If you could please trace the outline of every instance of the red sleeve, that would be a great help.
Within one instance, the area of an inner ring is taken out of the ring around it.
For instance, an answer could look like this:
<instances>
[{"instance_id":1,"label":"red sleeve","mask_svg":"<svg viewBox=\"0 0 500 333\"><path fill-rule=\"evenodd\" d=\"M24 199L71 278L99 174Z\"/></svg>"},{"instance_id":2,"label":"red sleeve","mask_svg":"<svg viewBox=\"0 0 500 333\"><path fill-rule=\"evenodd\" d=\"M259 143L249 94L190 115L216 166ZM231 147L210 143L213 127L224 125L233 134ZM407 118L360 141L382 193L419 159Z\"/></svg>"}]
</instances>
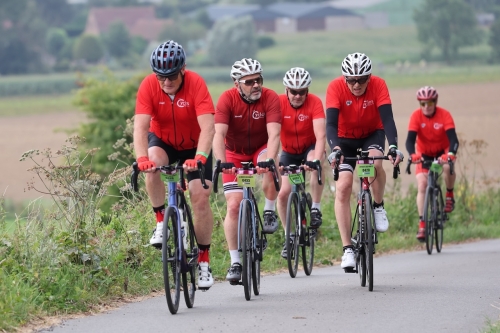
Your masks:
<instances>
[{"instance_id":1,"label":"red sleeve","mask_svg":"<svg viewBox=\"0 0 500 333\"><path fill-rule=\"evenodd\" d=\"M278 96L277 93L272 90L268 89L262 92L267 94L266 99L267 100L266 107L266 123L270 123L272 122L281 124L282 120L281 109L280 101Z\"/></svg>"},{"instance_id":2,"label":"red sleeve","mask_svg":"<svg viewBox=\"0 0 500 333\"><path fill-rule=\"evenodd\" d=\"M326 95L326 109L333 108L340 109L340 88L338 83L339 81L340 80L336 79L330 82L327 88Z\"/></svg>"},{"instance_id":3,"label":"red sleeve","mask_svg":"<svg viewBox=\"0 0 500 333\"><path fill-rule=\"evenodd\" d=\"M215 112L215 116L214 119L215 123L229 124L231 109L230 100L231 102L230 90L226 90L228 91L223 92L221 96L219 97L216 108Z\"/></svg>"},{"instance_id":4,"label":"red sleeve","mask_svg":"<svg viewBox=\"0 0 500 333\"><path fill-rule=\"evenodd\" d=\"M153 103L152 102L152 97L153 93L151 87L151 81L149 75L144 78L139 87L137 95L136 100L135 114L145 114L152 115L153 112L152 107Z\"/></svg>"},{"instance_id":5,"label":"red sleeve","mask_svg":"<svg viewBox=\"0 0 500 333\"><path fill-rule=\"evenodd\" d=\"M422 112L421 111L420 109L416 109L412 114L410 118L408 129L408 131L413 131L418 132L419 129L418 112Z\"/></svg>"},{"instance_id":6,"label":"red sleeve","mask_svg":"<svg viewBox=\"0 0 500 333\"><path fill-rule=\"evenodd\" d=\"M313 119L317 119L326 118L325 113L321 99L315 95L309 95L308 98L311 98L312 103L311 106L312 113L313 117Z\"/></svg>"},{"instance_id":7,"label":"red sleeve","mask_svg":"<svg viewBox=\"0 0 500 333\"><path fill-rule=\"evenodd\" d=\"M209 92L207 86L205 82L201 76L197 76L197 79L194 86L195 90L194 95L196 96L195 103L195 108L197 116L205 114L214 114L215 112L213 101Z\"/></svg>"},{"instance_id":8,"label":"red sleeve","mask_svg":"<svg viewBox=\"0 0 500 333\"><path fill-rule=\"evenodd\" d=\"M378 94L376 94L377 98L376 105L377 108L381 106L382 105L392 104L387 86L385 80L382 79L378 77L374 77L372 78L377 80L375 80L376 86L377 91L378 89Z\"/></svg>"}]
</instances>

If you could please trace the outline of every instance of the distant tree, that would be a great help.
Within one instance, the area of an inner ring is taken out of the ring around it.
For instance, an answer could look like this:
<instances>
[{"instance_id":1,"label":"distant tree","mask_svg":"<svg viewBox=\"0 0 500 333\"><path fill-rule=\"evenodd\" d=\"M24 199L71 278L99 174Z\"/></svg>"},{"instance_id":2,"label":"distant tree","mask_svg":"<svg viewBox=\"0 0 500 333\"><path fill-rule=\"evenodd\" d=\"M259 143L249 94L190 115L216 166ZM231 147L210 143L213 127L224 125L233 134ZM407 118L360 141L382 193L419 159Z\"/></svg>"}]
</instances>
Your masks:
<instances>
[{"instance_id":1,"label":"distant tree","mask_svg":"<svg viewBox=\"0 0 500 333\"><path fill-rule=\"evenodd\" d=\"M102 58L104 53L103 48L100 41L97 36L87 35L83 35L76 40L73 46L73 60L84 60L89 63L96 63Z\"/></svg>"},{"instance_id":2,"label":"distant tree","mask_svg":"<svg viewBox=\"0 0 500 333\"><path fill-rule=\"evenodd\" d=\"M48 30L46 37L46 48L49 53L57 59L61 58L62 52L66 45L69 41L66 31L60 28L52 28Z\"/></svg>"},{"instance_id":3,"label":"distant tree","mask_svg":"<svg viewBox=\"0 0 500 333\"><path fill-rule=\"evenodd\" d=\"M131 40L131 48L132 52L138 55L142 55L148 45L148 41L142 37L138 36L134 36Z\"/></svg>"},{"instance_id":4,"label":"distant tree","mask_svg":"<svg viewBox=\"0 0 500 333\"><path fill-rule=\"evenodd\" d=\"M246 16L241 18L231 18L223 19L217 22L210 31L207 38L208 61L215 65L231 65L237 60L244 58L251 58L255 56L257 49L257 41L254 24L250 16Z\"/></svg>"},{"instance_id":5,"label":"distant tree","mask_svg":"<svg viewBox=\"0 0 500 333\"><path fill-rule=\"evenodd\" d=\"M189 42L205 38L206 32L206 27L200 23L194 20L184 18L181 20L175 21L174 24L166 26L159 34L159 39L163 41L169 40L173 40L180 44L185 48L187 48Z\"/></svg>"},{"instance_id":6,"label":"distant tree","mask_svg":"<svg viewBox=\"0 0 500 333\"><path fill-rule=\"evenodd\" d=\"M500 17L497 17L492 26L491 25L491 30L490 37L488 42L492 49L492 60L495 62L500 62Z\"/></svg>"},{"instance_id":7,"label":"distant tree","mask_svg":"<svg viewBox=\"0 0 500 333\"><path fill-rule=\"evenodd\" d=\"M77 13L74 6L68 3L67 0L35 0L38 13L42 20L47 23L48 27L62 27L69 22L75 17Z\"/></svg>"},{"instance_id":8,"label":"distant tree","mask_svg":"<svg viewBox=\"0 0 500 333\"><path fill-rule=\"evenodd\" d=\"M446 62L451 63L457 59L459 48L477 44L481 41L482 34L478 27L474 12L471 6L462 0L425 0L422 6L415 9L413 17L417 27L419 41L424 44L424 50L427 52L436 47L440 50ZM428 57L427 53L422 56Z\"/></svg>"},{"instance_id":9,"label":"distant tree","mask_svg":"<svg viewBox=\"0 0 500 333\"><path fill-rule=\"evenodd\" d=\"M108 31L104 34L103 39L104 44L106 49L109 53L112 56L119 59L124 58L129 55L131 50L131 46L132 42L131 37L126 27L122 21L115 21L110 24Z\"/></svg>"}]
</instances>

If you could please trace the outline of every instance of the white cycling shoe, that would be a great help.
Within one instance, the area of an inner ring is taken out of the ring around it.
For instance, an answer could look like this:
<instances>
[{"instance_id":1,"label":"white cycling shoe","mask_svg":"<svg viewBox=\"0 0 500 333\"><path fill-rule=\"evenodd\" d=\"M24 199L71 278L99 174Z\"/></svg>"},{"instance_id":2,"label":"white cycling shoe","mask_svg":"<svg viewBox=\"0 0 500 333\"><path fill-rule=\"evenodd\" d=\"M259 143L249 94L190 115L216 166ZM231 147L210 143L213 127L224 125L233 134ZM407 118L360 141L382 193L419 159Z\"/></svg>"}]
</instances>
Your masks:
<instances>
[{"instance_id":1,"label":"white cycling shoe","mask_svg":"<svg viewBox=\"0 0 500 333\"><path fill-rule=\"evenodd\" d=\"M382 207L377 207L379 208L374 208L374 213L375 225L377 232L383 232L387 231L389 226L389 222L387 218L387 214L384 208Z\"/></svg>"}]
</instances>

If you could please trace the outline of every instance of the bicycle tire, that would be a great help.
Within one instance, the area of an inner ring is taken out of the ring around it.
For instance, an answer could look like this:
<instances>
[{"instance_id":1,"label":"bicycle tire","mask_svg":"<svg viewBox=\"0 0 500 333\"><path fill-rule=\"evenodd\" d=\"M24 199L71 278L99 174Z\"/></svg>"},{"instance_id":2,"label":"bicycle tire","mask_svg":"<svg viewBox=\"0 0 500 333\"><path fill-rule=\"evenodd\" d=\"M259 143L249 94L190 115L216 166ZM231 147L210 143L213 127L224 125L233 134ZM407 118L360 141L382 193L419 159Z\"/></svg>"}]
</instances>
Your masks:
<instances>
[{"instance_id":1,"label":"bicycle tire","mask_svg":"<svg viewBox=\"0 0 500 333\"><path fill-rule=\"evenodd\" d=\"M259 295L260 291L261 268L260 251L262 251L262 249L263 241L258 236L257 240L260 244L259 245L261 246L254 246L254 250L251 252L253 253L252 260L252 282L254 295ZM258 231L256 235L259 235Z\"/></svg>"},{"instance_id":2,"label":"bicycle tire","mask_svg":"<svg viewBox=\"0 0 500 333\"><path fill-rule=\"evenodd\" d=\"M292 278L296 277L299 259L298 247L299 241L300 230L299 229L301 225L300 216L298 194L293 192L289 196L287 205L286 222L286 233L285 242L287 253L287 261L289 273ZM294 235L293 237L290 235Z\"/></svg>"},{"instance_id":3,"label":"bicycle tire","mask_svg":"<svg viewBox=\"0 0 500 333\"><path fill-rule=\"evenodd\" d=\"M180 262L178 259L179 250L177 246L178 242L177 225L177 213L174 207L169 206L166 211L163 225L162 248L162 255L164 283L166 298L169 310L172 314L176 314L178 310L180 298L180 292L181 280L180 273L181 269ZM168 237L168 230L170 230L170 237Z\"/></svg>"},{"instance_id":4,"label":"bicycle tire","mask_svg":"<svg viewBox=\"0 0 500 333\"><path fill-rule=\"evenodd\" d=\"M434 214L433 210L434 200L434 189L431 187L427 187L424 200L424 213L423 218L425 222L425 240L427 253L431 256L433 249L433 244L434 236L433 238L434 224Z\"/></svg>"},{"instance_id":5,"label":"bicycle tire","mask_svg":"<svg viewBox=\"0 0 500 333\"><path fill-rule=\"evenodd\" d=\"M371 196L367 193L364 197L364 205L363 209L364 213L365 229L365 251L366 273L366 277L368 284L368 290L373 292L373 283L374 279L373 270L373 262L374 244L373 229L374 217L373 210L371 204Z\"/></svg>"},{"instance_id":6,"label":"bicycle tire","mask_svg":"<svg viewBox=\"0 0 500 333\"><path fill-rule=\"evenodd\" d=\"M242 280L244 288L245 297L248 302L251 298L252 288L252 258L253 254L252 245L252 209L249 201L243 201L242 208L241 219L240 223L242 255Z\"/></svg>"},{"instance_id":7,"label":"bicycle tire","mask_svg":"<svg viewBox=\"0 0 500 333\"><path fill-rule=\"evenodd\" d=\"M307 276L310 276L312 272L314 263L315 243L315 235L317 231L313 229L309 228L308 224L306 219L306 225L302 225L301 239L302 255L302 260L304 271ZM304 201L302 206L306 217L310 215L310 207L309 202L313 201L309 193L307 193ZM305 212L308 211L309 215Z\"/></svg>"},{"instance_id":8,"label":"bicycle tire","mask_svg":"<svg viewBox=\"0 0 500 333\"><path fill-rule=\"evenodd\" d=\"M198 254L198 249L195 234L191 211L184 198L179 201L183 207L183 217L184 221L187 221L187 231L185 229L187 241L187 247L185 250L185 256L188 267L188 271L182 274L183 289L185 302L187 307L190 308L194 307L195 293L197 288L196 286L198 279L198 266L197 262Z\"/></svg>"},{"instance_id":9,"label":"bicycle tire","mask_svg":"<svg viewBox=\"0 0 500 333\"><path fill-rule=\"evenodd\" d=\"M443 240L444 224L444 215L445 217L444 208L444 202L441 190L439 188L436 203L437 203L436 212L436 221L434 231L435 234L436 250L439 254L440 253L442 249Z\"/></svg>"},{"instance_id":10,"label":"bicycle tire","mask_svg":"<svg viewBox=\"0 0 500 333\"><path fill-rule=\"evenodd\" d=\"M366 261L364 248L362 245L358 250L357 265L358 263L358 271L360 279L360 285L363 287L367 286L366 285L367 272L366 271Z\"/></svg>"}]
</instances>

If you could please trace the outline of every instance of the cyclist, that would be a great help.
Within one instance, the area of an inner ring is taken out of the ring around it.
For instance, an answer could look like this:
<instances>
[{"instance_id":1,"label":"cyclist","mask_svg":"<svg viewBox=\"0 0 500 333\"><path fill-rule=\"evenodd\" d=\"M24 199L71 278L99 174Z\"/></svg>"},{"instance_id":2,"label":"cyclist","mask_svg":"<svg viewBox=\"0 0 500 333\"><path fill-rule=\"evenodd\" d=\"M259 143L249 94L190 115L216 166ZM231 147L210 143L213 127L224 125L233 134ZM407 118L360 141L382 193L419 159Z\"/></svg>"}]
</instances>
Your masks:
<instances>
[{"instance_id":1,"label":"cyclist","mask_svg":"<svg viewBox=\"0 0 500 333\"><path fill-rule=\"evenodd\" d=\"M336 186L335 213L343 245L342 268L348 268L355 267L355 259L352 245L350 224L351 216L350 203L355 165L354 161L344 162L343 157L355 157L358 148L369 151L369 156L384 156L385 136L389 144L388 156L394 165L398 165L402 158L402 154L397 148L397 131L393 117L391 101L388 89L384 80L372 74L372 63L368 56L362 53L354 53L346 56L341 65L342 75L329 83L326 95L327 139L332 151L328 160L334 168L336 164L336 157L340 157L339 176ZM386 180L386 174L382 166L381 160L375 161L376 177L372 180L374 217L376 230L384 233L388 228L389 224L384 207L383 197Z\"/></svg>"},{"instance_id":2,"label":"cyclist","mask_svg":"<svg viewBox=\"0 0 500 333\"><path fill-rule=\"evenodd\" d=\"M234 87L224 92L220 97L216 106L215 115L215 134L213 146L215 157L223 163L232 163L237 167L241 167L241 162L253 162L257 167L260 173L265 173L269 164L265 161L272 158L276 161L280 142L281 118L280 104L278 96L275 92L263 86L262 66L256 59L244 58L232 64L230 75L234 83ZM237 247L237 237L239 205L242 199L242 188L237 185L234 169L227 169L222 171L223 185L227 206L227 211L224 223L224 229L231 260L231 266L228 270L226 281L240 281L242 268ZM273 233L279 228L275 209L277 194L271 174L267 173L263 175L262 187L265 198L263 233Z\"/></svg>"},{"instance_id":3,"label":"cyclist","mask_svg":"<svg viewBox=\"0 0 500 333\"><path fill-rule=\"evenodd\" d=\"M450 112L443 108L437 106L438 94L436 89L430 86L424 86L418 90L416 94L420 107L413 112L410 118L406 143L407 150L411 157L411 161L415 163L425 160L432 160L438 157L443 165L443 172L445 184L447 189L446 194L446 199L445 212L449 213L453 211L455 202L453 192L456 175L451 175L449 165L446 163L449 157L454 162L459 145L454 122ZM417 186L418 190L416 199L419 216L419 227L416 237L420 242L425 242L425 223L423 220L423 216L425 193L427 185L427 177L428 169L425 169L422 164L416 164L416 172Z\"/></svg>"},{"instance_id":4,"label":"cyclist","mask_svg":"<svg viewBox=\"0 0 500 333\"><path fill-rule=\"evenodd\" d=\"M214 106L205 82L198 74L186 69L186 56L182 46L171 39L159 45L151 54L150 63L153 73L146 76L138 89L134 122L134 145L139 169L146 173L146 187L156 218L156 227L150 240L151 245L161 249L163 224L165 209L165 187L159 172L155 172L155 167L180 161L187 172L188 186L195 219L195 231L199 249L198 267L199 271L198 287L207 289L214 284L209 262L209 254L213 225L213 216L209 201L210 189L203 189L197 167L198 159L205 167L205 178L210 188L212 163L211 145L215 131L214 124Z\"/></svg>"},{"instance_id":5,"label":"cyclist","mask_svg":"<svg viewBox=\"0 0 500 333\"><path fill-rule=\"evenodd\" d=\"M325 114L321 99L313 94L309 94L308 89L312 80L309 72L303 68L295 67L286 72L283 81L285 88L285 93L279 96L281 105L282 117L282 128L280 137L282 148L282 152L280 156L280 163L286 166L291 164L298 165L305 164L306 169L312 171L310 184L312 196L311 220L310 225L313 229L322 225L322 218L320 202L324 185L319 185L317 181L317 170L311 169L318 160L322 164L325 159L326 132L325 127ZM288 199L292 187L286 176L282 176L282 182L277 202L278 212L284 228L286 231L286 214ZM286 242L281 255L286 259ZM286 240L291 235L285 235Z\"/></svg>"}]
</instances>

